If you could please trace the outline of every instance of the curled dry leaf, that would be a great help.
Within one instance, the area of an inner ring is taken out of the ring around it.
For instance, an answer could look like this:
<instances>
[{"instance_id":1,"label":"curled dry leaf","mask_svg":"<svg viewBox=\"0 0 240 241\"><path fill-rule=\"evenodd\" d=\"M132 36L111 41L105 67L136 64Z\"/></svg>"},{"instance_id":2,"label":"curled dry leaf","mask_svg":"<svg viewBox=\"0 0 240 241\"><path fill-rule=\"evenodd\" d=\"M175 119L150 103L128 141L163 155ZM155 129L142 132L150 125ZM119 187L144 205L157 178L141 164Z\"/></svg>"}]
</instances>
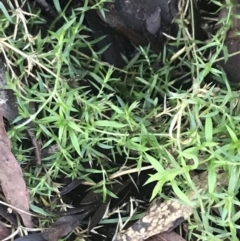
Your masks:
<instances>
[{"instance_id":1,"label":"curled dry leaf","mask_svg":"<svg viewBox=\"0 0 240 241\"><path fill-rule=\"evenodd\" d=\"M32 227L31 217L29 213L29 195L23 176L20 166L11 151L11 144L7 134L5 130L2 114L0 112L0 148L1 152L0 159L0 180L3 192L5 196L8 203L14 207L21 217L25 226L28 227Z\"/></svg>"}]
</instances>

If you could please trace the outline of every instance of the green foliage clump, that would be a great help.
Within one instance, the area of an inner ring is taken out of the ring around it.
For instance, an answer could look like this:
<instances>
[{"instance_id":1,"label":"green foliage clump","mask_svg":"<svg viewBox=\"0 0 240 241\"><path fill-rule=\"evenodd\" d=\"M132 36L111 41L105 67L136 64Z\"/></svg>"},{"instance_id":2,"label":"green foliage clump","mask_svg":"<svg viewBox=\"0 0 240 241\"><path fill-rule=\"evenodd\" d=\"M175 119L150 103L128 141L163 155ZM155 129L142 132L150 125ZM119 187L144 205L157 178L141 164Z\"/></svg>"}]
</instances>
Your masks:
<instances>
[{"instance_id":1,"label":"green foliage clump","mask_svg":"<svg viewBox=\"0 0 240 241\"><path fill-rule=\"evenodd\" d=\"M91 30L84 25L84 14L87 10L100 8L104 15L102 8L104 1L100 1L93 6L88 5L87 0L84 6L73 9L70 14L61 9L58 1L53 1L64 22L61 27L56 30L53 22L46 31L47 22L29 7L26 11L20 8L8 12L2 4L0 7L4 14L0 16L1 30L0 47L9 69L8 88L15 92L20 114L9 131L14 152L22 167L30 191L33 211L43 214L43 209L36 207L40 201L53 210L60 207L52 201L52 196L58 192L61 185L57 180L63 173L66 177L83 179L97 192L102 193L104 200L109 195L115 198L115 194L108 189L108 184L118 176L155 168L155 173L149 177L147 183L156 182L155 187L152 192L152 198L158 195L165 197L161 192L164 185L171 185L174 195L186 202L191 203L187 194L190 189L196 190L191 176L195 170L207 170L208 187L206 192L198 196L201 212L194 212L194 219L189 225L190 234L197 237L201 236L201 240L221 240L227 238L235 241L237 226L234 222L240 218L234 206L240 204L237 195L239 189L240 117L239 93L229 86L224 73L214 67L223 48L223 38L222 31L226 31L226 25L230 26L228 21L203 47L197 47L194 37L194 28L191 36L186 27L191 23L184 21L184 13L179 18L180 27L178 38L168 43L161 54L153 53L149 47L138 47L135 56L130 60L123 56L126 63L125 69L120 70L102 61L101 56L108 46L97 52L93 46L101 39L91 40ZM24 143L27 138L25 131L29 122L34 123L37 140L42 140L44 149L54 144L60 149L43 160L40 166L29 166L29 148ZM216 78L216 84L204 84L204 78L210 73ZM225 173L224 185L215 190L220 173ZM174 84L190 83L190 89L174 88ZM90 174L97 174L101 176L101 182L95 183ZM213 53L207 60L202 57L204 53L209 50ZM83 163L88 163L94 168L85 169ZM116 72L121 73L121 77L114 77ZM42 225L48 221L41 218ZM222 228L213 228L212 223ZM87 50L91 54L86 54L83 50ZM118 160L122 157L120 165Z\"/></svg>"}]
</instances>

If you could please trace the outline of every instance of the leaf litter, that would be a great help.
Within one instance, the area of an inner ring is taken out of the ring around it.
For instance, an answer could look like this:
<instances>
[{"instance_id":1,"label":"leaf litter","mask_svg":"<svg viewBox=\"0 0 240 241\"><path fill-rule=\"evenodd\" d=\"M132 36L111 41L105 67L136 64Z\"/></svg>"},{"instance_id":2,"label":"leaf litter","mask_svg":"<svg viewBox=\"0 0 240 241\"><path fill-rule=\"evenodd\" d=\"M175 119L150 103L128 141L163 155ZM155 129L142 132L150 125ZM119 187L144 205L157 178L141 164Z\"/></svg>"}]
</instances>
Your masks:
<instances>
[{"instance_id":1,"label":"leaf litter","mask_svg":"<svg viewBox=\"0 0 240 241\"><path fill-rule=\"evenodd\" d=\"M0 159L0 181L2 188L4 194L7 201L18 214L20 215L25 226L29 228L33 227L31 216L29 212L29 204L30 202L29 193L24 180L22 171L19 164L14 156L11 151L11 143L9 138L6 132L4 125L2 113L0 113L0 148L1 152Z\"/></svg>"},{"instance_id":2,"label":"leaf litter","mask_svg":"<svg viewBox=\"0 0 240 241\"><path fill-rule=\"evenodd\" d=\"M0 225L0 240L2 240L11 234L11 230L7 228L1 224Z\"/></svg>"}]
</instances>

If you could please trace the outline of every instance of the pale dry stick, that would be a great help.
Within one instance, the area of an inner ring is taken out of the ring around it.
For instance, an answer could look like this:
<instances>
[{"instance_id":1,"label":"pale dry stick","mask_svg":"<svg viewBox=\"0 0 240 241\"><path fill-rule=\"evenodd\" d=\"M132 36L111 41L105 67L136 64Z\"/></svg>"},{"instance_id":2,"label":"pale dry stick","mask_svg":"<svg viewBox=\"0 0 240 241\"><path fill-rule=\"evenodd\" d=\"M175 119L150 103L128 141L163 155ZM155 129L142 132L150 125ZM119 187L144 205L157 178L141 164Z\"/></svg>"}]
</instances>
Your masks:
<instances>
[{"instance_id":1,"label":"pale dry stick","mask_svg":"<svg viewBox=\"0 0 240 241\"><path fill-rule=\"evenodd\" d=\"M139 172L140 171L142 171L151 169L155 168L151 165L148 166L144 167L143 167L139 170L139 168L133 168L128 170L120 171L117 172L113 174L109 177L109 180L113 180L117 178L117 177L121 177L121 176L130 174ZM97 183L92 183L87 181L83 181L82 183L81 181L81 184L90 186L101 185L103 181L100 181L100 182L96 184Z\"/></svg>"},{"instance_id":2,"label":"pale dry stick","mask_svg":"<svg viewBox=\"0 0 240 241\"><path fill-rule=\"evenodd\" d=\"M9 204L2 201L0 201L0 205L1 204L8 207L21 213L28 214L28 215L37 217L37 216L29 212L27 212L21 209L15 207Z\"/></svg>"},{"instance_id":3,"label":"pale dry stick","mask_svg":"<svg viewBox=\"0 0 240 241\"><path fill-rule=\"evenodd\" d=\"M133 171L131 168L131 172L127 171L118 172L110 176L109 179L112 180L116 178L121 176L130 174L131 173L135 173L139 171L137 170L135 170L137 168L133 168L135 169ZM94 186L99 185L103 182L96 183L87 181L82 181L81 184L83 185L90 186ZM151 169L154 167L150 168L149 166L149 169Z\"/></svg>"},{"instance_id":4,"label":"pale dry stick","mask_svg":"<svg viewBox=\"0 0 240 241\"><path fill-rule=\"evenodd\" d=\"M173 62L175 60L186 51L186 46L185 46L178 51L170 58L170 62Z\"/></svg>"},{"instance_id":5,"label":"pale dry stick","mask_svg":"<svg viewBox=\"0 0 240 241\"><path fill-rule=\"evenodd\" d=\"M134 173L141 171L152 169L155 168L151 165L145 167L141 167L140 171L139 168L135 168L128 170L120 171L113 174L108 178L111 180L121 176Z\"/></svg>"}]
</instances>

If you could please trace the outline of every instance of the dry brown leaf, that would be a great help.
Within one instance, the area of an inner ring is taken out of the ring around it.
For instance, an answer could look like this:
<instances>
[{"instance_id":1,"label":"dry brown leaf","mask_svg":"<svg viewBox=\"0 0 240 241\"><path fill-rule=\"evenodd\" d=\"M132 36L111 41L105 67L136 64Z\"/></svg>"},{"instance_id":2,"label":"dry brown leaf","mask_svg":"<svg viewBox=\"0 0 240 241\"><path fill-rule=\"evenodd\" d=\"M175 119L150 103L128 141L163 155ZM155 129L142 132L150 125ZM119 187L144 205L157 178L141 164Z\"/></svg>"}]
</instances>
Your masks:
<instances>
[{"instance_id":1,"label":"dry brown leaf","mask_svg":"<svg viewBox=\"0 0 240 241\"><path fill-rule=\"evenodd\" d=\"M75 215L63 216L58 219L53 225L42 234L45 241L57 241L58 239L67 235L71 232L78 226L81 221L85 216L85 214L81 215Z\"/></svg>"},{"instance_id":2,"label":"dry brown leaf","mask_svg":"<svg viewBox=\"0 0 240 241\"><path fill-rule=\"evenodd\" d=\"M164 232L166 233L162 233L154 236L147 239L146 241L187 241L184 239L179 235L175 232Z\"/></svg>"},{"instance_id":3,"label":"dry brown leaf","mask_svg":"<svg viewBox=\"0 0 240 241\"><path fill-rule=\"evenodd\" d=\"M11 230L0 224L0 240L2 240L9 236L11 234Z\"/></svg>"},{"instance_id":4,"label":"dry brown leaf","mask_svg":"<svg viewBox=\"0 0 240 241\"><path fill-rule=\"evenodd\" d=\"M7 134L5 130L2 114L0 112L0 148L1 152L0 159L0 181L2 188L4 194L8 203L14 207L21 217L25 226L28 227L32 227L31 217L29 213L29 195L23 176L20 166L11 151L11 144Z\"/></svg>"},{"instance_id":5,"label":"dry brown leaf","mask_svg":"<svg viewBox=\"0 0 240 241\"><path fill-rule=\"evenodd\" d=\"M9 138L6 132L3 120L2 114L0 111L0 139L10 150L11 148L11 143Z\"/></svg>"}]
</instances>

